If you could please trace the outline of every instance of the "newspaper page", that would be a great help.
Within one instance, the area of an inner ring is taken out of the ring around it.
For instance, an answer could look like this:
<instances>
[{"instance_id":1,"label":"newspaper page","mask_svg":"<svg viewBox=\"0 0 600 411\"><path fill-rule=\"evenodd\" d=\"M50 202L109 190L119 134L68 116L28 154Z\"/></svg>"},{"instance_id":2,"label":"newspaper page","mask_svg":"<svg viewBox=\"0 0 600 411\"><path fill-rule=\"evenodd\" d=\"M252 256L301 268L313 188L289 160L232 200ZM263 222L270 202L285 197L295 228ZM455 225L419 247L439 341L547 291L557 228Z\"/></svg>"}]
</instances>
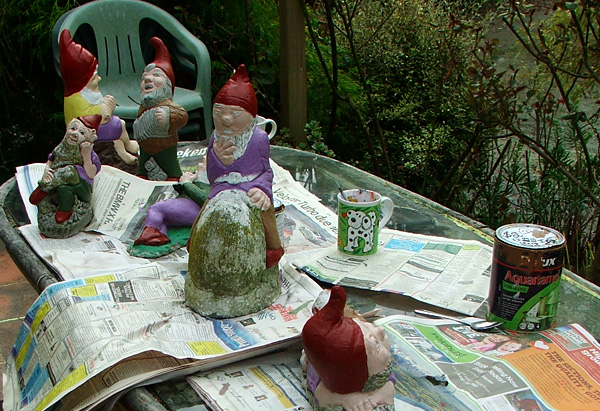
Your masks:
<instances>
[{"instance_id":1,"label":"newspaper page","mask_svg":"<svg viewBox=\"0 0 600 411\"><path fill-rule=\"evenodd\" d=\"M365 257L351 256L340 253L335 245L310 254L304 254L298 257L290 256L290 261L305 272L320 280L330 283L344 286L403 294L427 303L470 315L475 313L487 298L490 278L492 255L492 248L480 242L469 240L459 240L401 232L395 230L385 229L380 232L378 253Z\"/></svg>"},{"instance_id":2,"label":"newspaper page","mask_svg":"<svg viewBox=\"0 0 600 411\"><path fill-rule=\"evenodd\" d=\"M282 272L282 294L274 303L260 312L232 319L217 320L201 317L186 306L184 295L184 276L168 274L159 265L151 264L131 271L62 282L51 285L43 292L28 311L7 363L4 385L4 410L30 410L46 408L59 401L63 409L82 409L93 406L119 391L160 375L172 372L195 372L220 360L230 362L285 346L298 340L304 323L311 315L311 304L321 290L311 279L296 272L288 264Z\"/></svg>"},{"instance_id":3,"label":"newspaper page","mask_svg":"<svg viewBox=\"0 0 600 411\"><path fill-rule=\"evenodd\" d=\"M306 396L305 385L301 363L301 348L292 347L281 353L273 354L225 366L205 372L197 373L187 378L191 386L205 403L213 410L224 411L243 411L257 409L298 411L303 410L308 411L313 409ZM405 411L417 411L422 409L395 397L395 409Z\"/></svg>"},{"instance_id":4,"label":"newspaper page","mask_svg":"<svg viewBox=\"0 0 600 411\"><path fill-rule=\"evenodd\" d=\"M56 239L44 237L39 231L36 225L30 224L17 228L36 253L48 263L62 280L67 280L128 271L154 262L167 270L183 274L187 271L188 254L184 249L176 251L163 257L152 260L131 256L127 250L126 245L114 237L94 232L81 232L71 237L63 239ZM107 259L110 259L110 264L107 264Z\"/></svg>"},{"instance_id":5,"label":"newspaper page","mask_svg":"<svg viewBox=\"0 0 600 411\"><path fill-rule=\"evenodd\" d=\"M600 410L600 345L587 331L577 324L573 324L535 333L521 333L504 331L496 333L477 332L464 325L442 320L431 320L397 315L377 320L376 324L384 327L390 338L394 362L393 369L396 379L396 397L425 409L439 409L442 403L446 409L461 410L490 410L498 411L531 410L589 411Z\"/></svg>"},{"instance_id":6,"label":"newspaper page","mask_svg":"<svg viewBox=\"0 0 600 411\"><path fill-rule=\"evenodd\" d=\"M112 236L123 242L131 242L136 239L143 227L143 222L149 206L155 202L177 196L177 192L173 188L174 182L159 182L146 180L110 166L104 166L94 180L92 200L91 202L94 216L85 231L95 231ZM36 163L17 168L16 178L21 196L25 205L28 216L31 222L35 224L37 220L37 207L30 205L28 199L31 193L37 186L44 169L44 164Z\"/></svg>"}]
</instances>

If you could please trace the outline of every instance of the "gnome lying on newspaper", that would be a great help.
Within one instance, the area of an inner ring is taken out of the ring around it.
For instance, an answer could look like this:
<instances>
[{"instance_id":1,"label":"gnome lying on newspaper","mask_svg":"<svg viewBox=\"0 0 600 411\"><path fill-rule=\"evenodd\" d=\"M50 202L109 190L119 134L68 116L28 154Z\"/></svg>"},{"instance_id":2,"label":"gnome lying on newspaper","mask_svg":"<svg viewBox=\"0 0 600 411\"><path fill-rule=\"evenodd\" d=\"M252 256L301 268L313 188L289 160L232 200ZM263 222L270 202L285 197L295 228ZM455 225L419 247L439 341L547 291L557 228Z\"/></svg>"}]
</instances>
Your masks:
<instances>
[{"instance_id":1,"label":"gnome lying on newspaper","mask_svg":"<svg viewBox=\"0 0 600 411\"><path fill-rule=\"evenodd\" d=\"M353 318L344 315L346 300L345 290L339 286L333 286L328 301L322 309L316 309L316 314L307 321L302 331L303 355L302 364L305 371L307 395L315 410L374 410L385 411L394 410L395 378L391 370L392 360L389 341L384 329L366 321L359 317Z\"/></svg>"},{"instance_id":2,"label":"gnome lying on newspaper","mask_svg":"<svg viewBox=\"0 0 600 411\"><path fill-rule=\"evenodd\" d=\"M99 114L71 119L64 137L60 144L50 153L41 179L29 198L29 202L38 207L38 227L41 234L53 238L67 238L83 230L90 222L93 216L91 204L93 183L95 177L102 167L97 154L93 150L93 144L97 137L97 130L103 117Z\"/></svg>"},{"instance_id":3,"label":"gnome lying on newspaper","mask_svg":"<svg viewBox=\"0 0 600 411\"><path fill-rule=\"evenodd\" d=\"M276 299L280 292L278 261L284 254L277 228L272 194L273 174L269 161L269 140L265 131L256 127L257 101L253 87L249 80L245 66L240 65L215 98L213 108L214 131L209 141L206 163L210 192L190 235L189 250L189 267L186 282L186 298L190 306L202 315L221 318L238 316L254 312L266 307Z\"/></svg>"}]
</instances>

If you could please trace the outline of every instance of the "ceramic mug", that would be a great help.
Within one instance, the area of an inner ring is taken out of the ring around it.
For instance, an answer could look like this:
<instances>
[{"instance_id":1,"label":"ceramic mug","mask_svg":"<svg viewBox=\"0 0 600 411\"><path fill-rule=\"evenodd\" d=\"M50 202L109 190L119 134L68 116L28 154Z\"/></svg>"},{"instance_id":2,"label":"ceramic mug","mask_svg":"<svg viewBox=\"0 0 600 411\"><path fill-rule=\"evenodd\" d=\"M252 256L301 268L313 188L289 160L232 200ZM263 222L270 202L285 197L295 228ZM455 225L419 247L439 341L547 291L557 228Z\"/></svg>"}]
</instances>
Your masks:
<instances>
[{"instance_id":1,"label":"ceramic mug","mask_svg":"<svg viewBox=\"0 0 600 411\"><path fill-rule=\"evenodd\" d=\"M394 207L391 199L371 190L359 189L343 190L343 198L342 193L338 193L338 249L341 253L358 256L371 255L377 253L379 232L387 223L392 215Z\"/></svg>"},{"instance_id":2,"label":"ceramic mug","mask_svg":"<svg viewBox=\"0 0 600 411\"><path fill-rule=\"evenodd\" d=\"M257 122L257 126L263 130L266 131L268 125L270 125L270 132L269 130L268 135L269 141L276 134L277 130L277 126L276 122L272 119L263 117L257 114L256 118Z\"/></svg>"}]
</instances>

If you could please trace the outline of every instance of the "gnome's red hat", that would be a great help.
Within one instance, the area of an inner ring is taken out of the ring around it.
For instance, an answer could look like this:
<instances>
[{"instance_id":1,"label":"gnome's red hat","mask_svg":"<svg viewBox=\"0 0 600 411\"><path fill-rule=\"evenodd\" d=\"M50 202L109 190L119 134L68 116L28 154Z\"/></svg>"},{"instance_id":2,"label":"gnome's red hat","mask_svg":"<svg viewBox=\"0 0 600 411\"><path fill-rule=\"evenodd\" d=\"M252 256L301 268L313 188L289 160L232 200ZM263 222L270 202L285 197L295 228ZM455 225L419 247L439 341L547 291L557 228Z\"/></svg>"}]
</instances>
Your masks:
<instances>
[{"instance_id":1,"label":"gnome's red hat","mask_svg":"<svg viewBox=\"0 0 600 411\"><path fill-rule=\"evenodd\" d=\"M62 78L65 86L64 91L64 96L67 97L82 90L88 83L97 69L97 60L95 56L79 44L74 42L68 29L61 31L59 43L60 59L60 69Z\"/></svg>"},{"instance_id":2,"label":"gnome's red hat","mask_svg":"<svg viewBox=\"0 0 600 411\"><path fill-rule=\"evenodd\" d=\"M218 103L226 105L233 105L242 107L254 117L256 117L258 110L256 96L252 85L250 82L245 65L240 64L234 74L221 89L215 98L214 103Z\"/></svg>"},{"instance_id":3,"label":"gnome's red hat","mask_svg":"<svg viewBox=\"0 0 600 411\"><path fill-rule=\"evenodd\" d=\"M367 358L363 334L358 324L353 320L343 315L346 298L345 290L339 286L334 286L331 291L329 300L326 305L305 323L302 332L302 340L305 353L308 360L329 390L336 393L343 394L360 391L363 389L368 377Z\"/></svg>"},{"instance_id":4,"label":"gnome's red hat","mask_svg":"<svg viewBox=\"0 0 600 411\"><path fill-rule=\"evenodd\" d=\"M88 128L89 128L93 129L97 131L99 126L100 126L102 118L102 114L95 114L93 115L81 116L77 118Z\"/></svg>"},{"instance_id":5,"label":"gnome's red hat","mask_svg":"<svg viewBox=\"0 0 600 411\"><path fill-rule=\"evenodd\" d=\"M167 48L161 39L157 37L152 37L150 40L150 44L154 47L155 51L155 58L152 63L163 71L170 80L171 84L172 92L174 92L175 86L175 77L170 57L170 54Z\"/></svg>"}]
</instances>

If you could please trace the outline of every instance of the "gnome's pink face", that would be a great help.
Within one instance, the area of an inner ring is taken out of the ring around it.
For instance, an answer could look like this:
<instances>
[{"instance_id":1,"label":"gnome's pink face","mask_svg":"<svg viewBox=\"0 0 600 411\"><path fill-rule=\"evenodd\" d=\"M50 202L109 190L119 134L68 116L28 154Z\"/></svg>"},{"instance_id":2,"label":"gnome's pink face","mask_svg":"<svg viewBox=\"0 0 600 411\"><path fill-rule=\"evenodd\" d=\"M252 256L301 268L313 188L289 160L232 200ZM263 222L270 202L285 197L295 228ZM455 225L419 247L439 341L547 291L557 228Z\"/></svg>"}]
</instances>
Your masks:
<instances>
[{"instance_id":1,"label":"gnome's pink face","mask_svg":"<svg viewBox=\"0 0 600 411\"><path fill-rule=\"evenodd\" d=\"M168 79L164 71L157 67L155 67L147 71L142 74L141 89L142 94L148 94L160 89L164 88L167 83Z\"/></svg>"},{"instance_id":2,"label":"gnome's pink face","mask_svg":"<svg viewBox=\"0 0 600 411\"><path fill-rule=\"evenodd\" d=\"M96 140L96 135L95 130L89 128L84 125L79 119L75 118L69 123L64 139L69 145L78 145L86 141L92 142Z\"/></svg>"},{"instance_id":3,"label":"gnome's pink face","mask_svg":"<svg viewBox=\"0 0 600 411\"><path fill-rule=\"evenodd\" d=\"M363 335L365 348L367 356L367 366L369 375L379 374L386 370L391 361L390 346L389 338L387 336L383 328L364 321L355 321L361 329Z\"/></svg>"},{"instance_id":4,"label":"gnome's pink face","mask_svg":"<svg viewBox=\"0 0 600 411\"><path fill-rule=\"evenodd\" d=\"M239 135L248 130L254 117L250 113L240 106L220 104L221 103L215 103L213 107L213 118L216 134L224 137L229 136L233 137Z\"/></svg>"}]
</instances>

